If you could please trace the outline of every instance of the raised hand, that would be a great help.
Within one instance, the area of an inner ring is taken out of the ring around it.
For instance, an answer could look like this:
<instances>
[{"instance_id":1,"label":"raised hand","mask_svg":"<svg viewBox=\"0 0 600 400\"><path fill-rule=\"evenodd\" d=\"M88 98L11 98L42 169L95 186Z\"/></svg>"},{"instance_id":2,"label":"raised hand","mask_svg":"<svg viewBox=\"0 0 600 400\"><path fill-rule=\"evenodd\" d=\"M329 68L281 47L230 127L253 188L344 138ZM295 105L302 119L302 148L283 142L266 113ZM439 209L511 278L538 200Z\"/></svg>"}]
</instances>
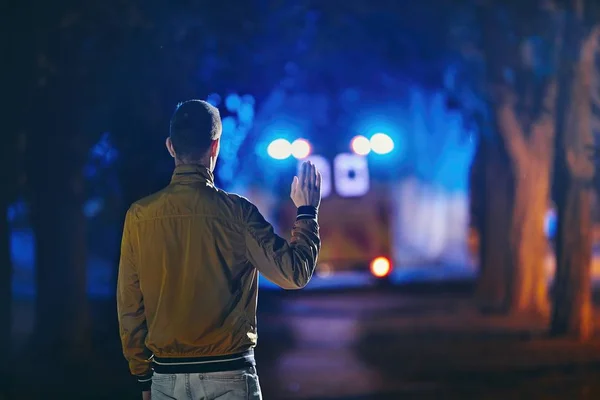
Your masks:
<instances>
[{"instance_id":1,"label":"raised hand","mask_svg":"<svg viewBox=\"0 0 600 400\"><path fill-rule=\"evenodd\" d=\"M309 206L319 207L321 200L321 184L322 180L320 172L316 168L310 161L306 161L301 165L299 176L295 176L292 183L290 196L296 206L296 207Z\"/></svg>"}]
</instances>

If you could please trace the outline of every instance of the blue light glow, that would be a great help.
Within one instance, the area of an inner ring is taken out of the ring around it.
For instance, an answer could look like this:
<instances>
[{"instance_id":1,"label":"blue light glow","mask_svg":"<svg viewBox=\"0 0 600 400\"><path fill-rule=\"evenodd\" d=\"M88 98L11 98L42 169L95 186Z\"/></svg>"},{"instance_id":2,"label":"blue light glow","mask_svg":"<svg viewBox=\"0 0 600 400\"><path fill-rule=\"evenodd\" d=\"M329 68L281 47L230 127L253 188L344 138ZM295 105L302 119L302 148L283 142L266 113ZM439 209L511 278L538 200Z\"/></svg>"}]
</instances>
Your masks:
<instances>
[{"instance_id":1,"label":"blue light glow","mask_svg":"<svg viewBox=\"0 0 600 400\"><path fill-rule=\"evenodd\" d=\"M341 153L336 156L333 163L334 177L334 181L337 194L343 197L357 197L364 196L370 190L370 176L367 159L364 157L349 153Z\"/></svg>"},{"instance_id":2,"label":"blue light glow","mask_svg":"<svg viewBox=\"0 0 600 400\"><path fill-rule=\"evenodd\" d=\"M253 106L255 105L255 99L252 95L248 94L242 96L241 100L243 104L247 104Z\"/></svg>"},{"instance_id":3,"label":"blue light glow","mask_svg":"<svg viewBox=\"0 0 600 400\"><path fill-rule=\"evenodd\" d=\"M240 123L245 124L250 124L253 122L254 116L254 106L250 103L242 103L239 108L238 111L238 116Z\"/></svg>"},{"instance_id":4,"label":"blue light glow","mask_svg":"<svg viewBox=\"0 0 600 400\"><path fill-rule=\"evenodd\" d=\"M101 212L104 207L104 201L103 199L98 197L99 198L94 198L89 200L84 204L83 211L85 216L89 218L93 217L97 215Z\"/></svg>"},{"instance_id":5,"label":"blue light glow","mask_svg":"<svg viewBox=\"0 0 600 400\"><path fill-rule=\"evenodd\" d=\"M14 222L21 217L28 215L28 208L25 202L21 200L12 204L8 206L7 211L7 218L10 223Z\"/></svg>"},{"instance_id":6,"label":"blue light glow","mask_svg":"<svg viewBox=\"0 0 600 400\"><path fill-rule=\"evenodd\" d=\"M284 139L290 143L290 156L291 154L291 142L298 138L303 136L301 129L296 121L282 115L277 116L268 120L259 125L258 129L260 132L259 137L261 138L256 143L256 153L259 157L269 159L271 158L269 154L266 150L275 139ZM281 144L283 142L277 142Z\"/></svg>"},{"instance_id":7,"label":"blue light glow","mask_svg":"<svg viewBox=\"0 0 600 400\"><path fill-rule=\"evenodd\" d=\"M376 133L371 137L370 142L370 146L373 151L378 154L387 154L391 152L394 148L394 142L390 136L384 133Z\"/></svg>"},{"instance_id":8,"label":"blue light glow","mask_svg":"<svg viewBox=\"0 0 600 400\"><path fill-rule=\"evenodd\" d=\"M404 129L400 129L402 121L397 115L402 115L403 109L391 106L387 107L381 105L381 110L379 111L373 109L364 111L358 114L356 122L351 128L365 138L369 138L369 150L380 156L393 156L395 159L402 160L406 157L408 144L404 135ZM352 151L356 154L365 155L367 146L365 140L361 138L358 142L358 148L354 149L354 144L352 144Z\"/></svg>"},{"instance_id":9,"label":"blue light glow","mask_svg":"<svg viewBox=\"0 0 600 400\"><path fill-rule=\"evenodd\" d=\"M304 159L310 155L311 151L311 145L307 140L303 139L296 139L291 145L291 151L294 158L299 159Z\"/></svg>"},{"instance_id":10,"label":"blue light glow","mask_svg":"<svg viewBox=\"0 0 600 400\"><path fill-rule=\"evenodd\" d=\"M343 91L340 97L340 99L341 103L345 105L357 102L360 98L360 94L359 91L353 88L348 88Z\"/></svg>"},{"instance_id":11,"label":"blue light glow","mask_svg":"<svg viewBox=\"0 0 600 400\"><path fill-rule=\"evenodd\" d=\"M221 102L221 97L220 95L216 93L212 93L207 97L206 101L212 105L216 107L218 107Z\"/></svg>"},{"instance_id":12,"label":"blue light glow","mask_svg":"<svg viewBox=\"0 0 600 400\"><path fill-rule=\"evenodd\" d=\"M359 135L359 136L354 137L351 142L351 148L352 150L355 154L363 156L368 154L371 150L371 144L368 138L364 137L366 136Z\"/></svg>"},{"instance_id":13,"label":"blue light glow","mask_svg":"<svg viewBox=\"0 0 600 400\"><path fill-rule=\"evenodd\" d=\"M229 116L222 119L222 125L223 133L226 134L230 134L234 132L235 132L236 126L236 122L234 118L230 116Z\"/></svg>"},{"instance_id":14,"label":"blue light glow","mask_svg":"<svg viewBox=\"0 0 600 400\"><path fill-rule=\"evenodd\" d=\"M270 143L267 149L267 153L271 158L279 160L283 160L289 158L292 154L292 145L288 140L280 138L275 140Z\"/></svg>"},{"instance_id":15,"label":"blue light glow","mask_svg":"<svg viewBox=\"0 0 600 400\"><path fill-rule=\"evenodd\" d=\"M221 184L227 191L233 184L234 177L240 178L239 161L239 151L241 147L255 123L254 97L248 93L242 96L235 94L229 94L225 100L225 105L232 114L222 119L223 131L223 135L221 139L221 148L219 168L217 169L217 173Z\"/></svg>"},{"instance_id":16,"label":"blue light glow","mask_svg":"<svg viewBox=\"0 0 600 400\"><path fill-rule=\"evenodd\" d=\"M551 239L555 237L558 225L556 211L552 209L546 213L544 224L545 233L547 237Z\"/></svg>"},{"instance_id":17,"label":"blue light glow","mask_svg":"<svg viewBox=\"0 0 600 400\"><path fill-rule=\"evenodd\" d=\"M96 176L98 171L98 169L93 165L88 165L90 164L86 165L85 165L83 169L83 173L86 178L92 178Z\"/></svg>"},{"instance_id":18,"label":"blue light glow","mask_svg":"<svg viewBox=\"0 0 600 400\"><path fill-rule=\"evenodd\" d=\"M106 132L101 135L101 137L98 142L91 148L90 153L91 158L95 159L100 160L103 165L109 165L113 163L116 159L118 155L118 151L115 149L110 140L110 133Z\"/></svg>"},{"instance_id":19,"label":"blue light glow","mask_svg":"<svg viewBox=\"0 0 600 400\"><path fill-rule=\"evenodd\" d=\"M35 258L36 252L34 236L31 229L12 230L10 241L11 258L13 266L12 287L12 292L15 297L27 297L31 298L35 296L36 291L35 280Z\"/></svg>"},{"instance_id":20,"label":"blue light glow","mask_svg":"<svg viewBox=\"0 0 600 400\"><path fill-rule=\"evenodd\" d=\"M225 100L225 105L228 111L232 112L236 112L242 103L240 96L234 93L227 96Z\"/></svg>"}]
</instances>

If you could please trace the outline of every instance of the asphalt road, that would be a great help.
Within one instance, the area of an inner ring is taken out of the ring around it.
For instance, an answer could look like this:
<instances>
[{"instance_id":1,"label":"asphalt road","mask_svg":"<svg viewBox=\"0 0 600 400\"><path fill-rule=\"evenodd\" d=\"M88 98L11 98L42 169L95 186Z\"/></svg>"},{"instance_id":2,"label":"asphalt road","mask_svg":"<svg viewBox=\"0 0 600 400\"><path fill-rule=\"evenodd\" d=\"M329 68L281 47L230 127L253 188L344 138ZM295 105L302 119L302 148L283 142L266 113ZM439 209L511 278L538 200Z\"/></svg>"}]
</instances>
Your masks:
<instances>
[{"instance_id":1,"label":"asphalt road","mask_svg":"<svg viewBox=\"0 0 600 400\"><path fill-rule=\"evenodd\" d=\"M261 292L259 302L259 344L257 350L258 369L265 399L570 399L600 399L600 339L585 344L548 338L545 333L548 322L530 315L513 318L482 316L473 308L467 286L438 286L422 288L371 289L340 292ZM135 399L139 398L127 374L126 366L121 356L114 324L114 311L110 302L95 303L94 362L83 360L78 372L54 370L41 390L42 381L31 381L26 374L32 366L15 369L15 399L52 398L85 398ZM31 313L30 304L16 304L23 328L27 326L26 314ZM26 332L20 331L22 340ZM15 346L17 354L22 350Z\"/></svg>"},{"instance_id":2,"label":"asphalt road","mask_svg":"<svg viewBox=\"0 0 600 400\"><path fill-rule=\"evenodd\" d=\"M268 377L275 377L264 384L265 392L277 398L399 398L550 399L600 399L600 340L584 344L547 338L546 333L547 321L533 316L522 316L517 318L483 317L474 309L469 294L439 286L425 292L407 293L401 289L333 294L329 293L261 299L265 302L280 302L275 310L261 312L261 339L259 356L270 353L271 342L286 341L290 345L285 349L281 349L275 359L264 363L261 371Z\"/></svg>"}]
</instances>

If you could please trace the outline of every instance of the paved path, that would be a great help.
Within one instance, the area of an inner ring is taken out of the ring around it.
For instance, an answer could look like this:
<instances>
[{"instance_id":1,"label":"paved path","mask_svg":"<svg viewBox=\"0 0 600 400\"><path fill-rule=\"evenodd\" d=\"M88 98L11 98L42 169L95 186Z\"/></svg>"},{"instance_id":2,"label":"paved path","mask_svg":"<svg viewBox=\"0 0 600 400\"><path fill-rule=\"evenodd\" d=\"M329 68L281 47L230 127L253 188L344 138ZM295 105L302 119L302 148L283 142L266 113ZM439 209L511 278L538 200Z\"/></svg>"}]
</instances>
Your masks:
<instances>
[{"instance_id":1,"label":"paved path","mask_svg":"<svg viewBox=\"0 0 600 400\"><path fill-rule=\"evenodd\" d=\"M424 294L414 294L398 291L364 291L341 293L261 293L260 299L258 363L262 386L267 400L336 398L361 399L569 399L600 399L600 340L596 339L583 345L566 340L552 340L545 336L547 321L529 316L510 318L482 316L474 309L467 293L456 292L440 293L444 287ZM108 322L115 318L111 303L94 305L95 331L95 356L75 371L63 372L50 368L48 373L36 376L46 382L36 398L33 393L36 389L22 367L18 371L19 399L44 398L66 387L67 382L74 382L71 394L53 398L85 398L138 399L121 356L115 327ZM28 303L18 303L15 309L25 315L31 311ZM36 371L45 370L43 365L36 365Z\"/></svg>"}]
</instances>

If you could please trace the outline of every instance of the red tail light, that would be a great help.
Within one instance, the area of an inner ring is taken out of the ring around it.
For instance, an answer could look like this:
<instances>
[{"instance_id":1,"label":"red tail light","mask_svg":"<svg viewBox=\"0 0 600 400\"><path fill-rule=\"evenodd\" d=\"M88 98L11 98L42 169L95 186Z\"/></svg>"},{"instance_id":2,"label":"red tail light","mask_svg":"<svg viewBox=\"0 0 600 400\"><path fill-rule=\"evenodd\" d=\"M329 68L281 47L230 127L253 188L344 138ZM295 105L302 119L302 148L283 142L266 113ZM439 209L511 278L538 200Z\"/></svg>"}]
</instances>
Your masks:
<instances>
[{"instance_id":1,"label":"red tail light","mask_svg":"<svg viewBox=\"0 0 600 400\"><path fill-rule=\"evenodd\" d=\"M392 268L390 260L388 258L381 256L383 257L378 257L372 260L370 266L370 270L372 274L376 277L381 278L386 277L390 273Z\"/></svg>"}]
</instances>

